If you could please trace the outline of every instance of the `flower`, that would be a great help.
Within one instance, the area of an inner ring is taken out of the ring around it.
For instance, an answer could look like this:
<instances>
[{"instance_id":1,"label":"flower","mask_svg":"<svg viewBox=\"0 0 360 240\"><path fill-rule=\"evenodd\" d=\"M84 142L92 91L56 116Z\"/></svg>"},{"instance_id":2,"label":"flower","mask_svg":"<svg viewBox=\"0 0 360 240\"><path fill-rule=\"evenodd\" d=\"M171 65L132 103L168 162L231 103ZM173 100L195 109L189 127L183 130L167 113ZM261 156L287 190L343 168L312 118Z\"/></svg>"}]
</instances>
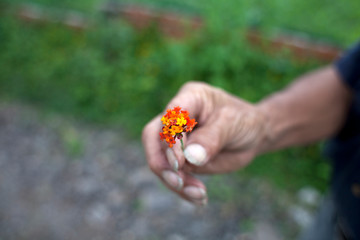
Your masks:
<instances>
[{"instance_id":1,"label":"flower","mask_svg":"<svg viewBox=\"0 0 360 240\"><path fill-rule=\"evenodd\" d=\"M161 118L161 120L164 126L162 128L162 132L159 133L161 141L165 140L168 144L171 149L176 142L176 138L180 139L181 140L184 132L191 132L197 123L194 119L190 119L189 114L186 110L181 110L181 107L178 106L171 109L166 110L166 114Z\"/></svg>"}]
</instances>

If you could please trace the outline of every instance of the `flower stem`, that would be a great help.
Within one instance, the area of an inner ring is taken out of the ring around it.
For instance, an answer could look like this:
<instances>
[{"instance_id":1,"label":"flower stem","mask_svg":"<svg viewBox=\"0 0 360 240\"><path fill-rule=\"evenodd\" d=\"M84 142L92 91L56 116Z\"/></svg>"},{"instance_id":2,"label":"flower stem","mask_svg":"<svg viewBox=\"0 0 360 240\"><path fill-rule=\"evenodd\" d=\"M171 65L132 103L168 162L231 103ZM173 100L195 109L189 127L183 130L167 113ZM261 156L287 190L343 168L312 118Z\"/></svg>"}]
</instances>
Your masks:
<instances>
[{"instance_id":1,"label":"flower stem","mask_svg":"<svg viewBox=\"0 0 360 240\"><path fill-rule=\"evenodd\" d=\"M183 141L184 140L180 139L181 144L181 148L184 152L184 146Z\"/></svg>"}]
</instances>

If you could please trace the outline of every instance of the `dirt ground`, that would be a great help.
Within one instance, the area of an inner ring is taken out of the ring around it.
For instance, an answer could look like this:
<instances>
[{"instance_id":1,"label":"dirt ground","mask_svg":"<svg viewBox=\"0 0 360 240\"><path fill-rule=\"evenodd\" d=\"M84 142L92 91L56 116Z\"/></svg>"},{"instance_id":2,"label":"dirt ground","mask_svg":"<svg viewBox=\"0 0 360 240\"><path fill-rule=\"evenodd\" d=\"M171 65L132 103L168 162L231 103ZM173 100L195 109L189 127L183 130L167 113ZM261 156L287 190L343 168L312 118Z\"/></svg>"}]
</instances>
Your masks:
<instances>
[{"instance_id":1,"label":"dirt ground","mask_svg":"<svg viewBox=\"0 0 360 240\"><path fill-rule=\"evenodd\" d=\"M233 181L231 177L222 179L205 178L211 193L226 183L228 193L220 191L216 194L211 195L208 206L199 208L179 199L161 185L154 175L148 170L140 141L128 139L122 130L116 127L98 126L54 114L44 112L21 104L2 102L0 106L0 240L43 239L64 240L96 239L145 240L194 240L198 239L217 240L236 240L245 239L268 240L291 239L298 230L298 226L289 214L289 209L293 208L287 195L272 189L270 185L260 180L242 180Z\"/></svg>"}]
</instances>

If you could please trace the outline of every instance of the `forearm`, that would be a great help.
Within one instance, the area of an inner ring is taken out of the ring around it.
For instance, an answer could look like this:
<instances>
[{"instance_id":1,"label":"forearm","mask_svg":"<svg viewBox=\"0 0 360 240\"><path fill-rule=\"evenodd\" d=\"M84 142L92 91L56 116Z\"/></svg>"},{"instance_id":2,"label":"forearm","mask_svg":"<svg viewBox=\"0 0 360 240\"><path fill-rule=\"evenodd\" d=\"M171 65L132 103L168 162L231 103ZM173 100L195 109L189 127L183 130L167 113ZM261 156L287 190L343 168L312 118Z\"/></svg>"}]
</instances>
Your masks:
<instances>
[{"instance_id":1,"label":"forearm","mask_svg":"<svg viewBox=\"0 0 360 240\"><path fill-rule=\"evenodd\" d=\"M324 139L333 135L337 132L344 122L351 99L351 91L343 84L336 71L333 67L327 67L303 76L298 79L286 89L275 94L261 101L257 106L260 112L264 113L266 124L266 138L260 146L259 152L265 152L295 145L301 145Z\"/></svg>"}]
</instances>

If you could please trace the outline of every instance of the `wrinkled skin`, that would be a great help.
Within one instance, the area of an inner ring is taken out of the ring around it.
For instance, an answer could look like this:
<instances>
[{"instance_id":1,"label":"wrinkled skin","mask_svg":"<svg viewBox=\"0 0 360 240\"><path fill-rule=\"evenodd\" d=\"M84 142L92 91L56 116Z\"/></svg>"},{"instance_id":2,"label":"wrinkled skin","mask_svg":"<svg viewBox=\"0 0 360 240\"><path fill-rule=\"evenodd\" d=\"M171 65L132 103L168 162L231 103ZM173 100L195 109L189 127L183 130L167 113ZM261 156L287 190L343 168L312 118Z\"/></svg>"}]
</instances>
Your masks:
<instances>
[{"instance_id":1,"label":"wrinkled skin","mask_svg":"<svg viewBox=\"0 0 360 240\"><path fill-rule=\"evenodd\" d=\"M147 124L143 131L143 142L148 163L152 171L172 190L184 198L197 204L205 204L207 200L204 184L193 176L192 173L215 174L234 171L249 164L256 155L292 146L308 144L334 136L341 128L346 118L348 110L353 98L353 93L342 81L336 69L332 66L328 66L298 77L286 88L267 97L255 105L248 103L221 90L202 83L191 82L184 85L177 94L170 102L167 108L178 106L189 111L191 118L195 117L199 124L193 132L184 138L185 150L181 150L180 144L176 144L170 151L165 144L160 142L159 135L161 128L160 115Z\"/></svg>"},{"instance_id":2,"label":"wrinkled skin","mask_svg":"<svg viewBox=\"0 0 360 240\"><path fill-rule=\"evenodd\" d=\"M193 132L184 137L185 151L187 146L194 144L199 144L205 148L206 156L199 166L190 163L185 158L179 142L170 150L168 150L166 144L160 141L159 136L162 125L160 120L162 113L156 117L145 126L142 137L148 163L151 170L172 190L185 199L193 202L196 204L204 204L206 201L206 196L199 199L194 199L184 194L183 189L188 186L194 186L205 190L205 185L199 180L193 176L193 173L208 174L224 173L234 171L245 166L250 163L259 150L259 147L266 137L265 124L265 116L253 105L237 98L220 89L212 87L204 83L190 82L184 85L173 99L168 103L167 109L175 106L179 106L188 111L191 117L198 121L198 125ZM175 188L164 181L162 174L163 170L170 170L177 174L183 181L183 186ZM167 157L166 151L174 151L178 164L178 171L174 170L172 165Z\"/></svg>"}]
</instances>

